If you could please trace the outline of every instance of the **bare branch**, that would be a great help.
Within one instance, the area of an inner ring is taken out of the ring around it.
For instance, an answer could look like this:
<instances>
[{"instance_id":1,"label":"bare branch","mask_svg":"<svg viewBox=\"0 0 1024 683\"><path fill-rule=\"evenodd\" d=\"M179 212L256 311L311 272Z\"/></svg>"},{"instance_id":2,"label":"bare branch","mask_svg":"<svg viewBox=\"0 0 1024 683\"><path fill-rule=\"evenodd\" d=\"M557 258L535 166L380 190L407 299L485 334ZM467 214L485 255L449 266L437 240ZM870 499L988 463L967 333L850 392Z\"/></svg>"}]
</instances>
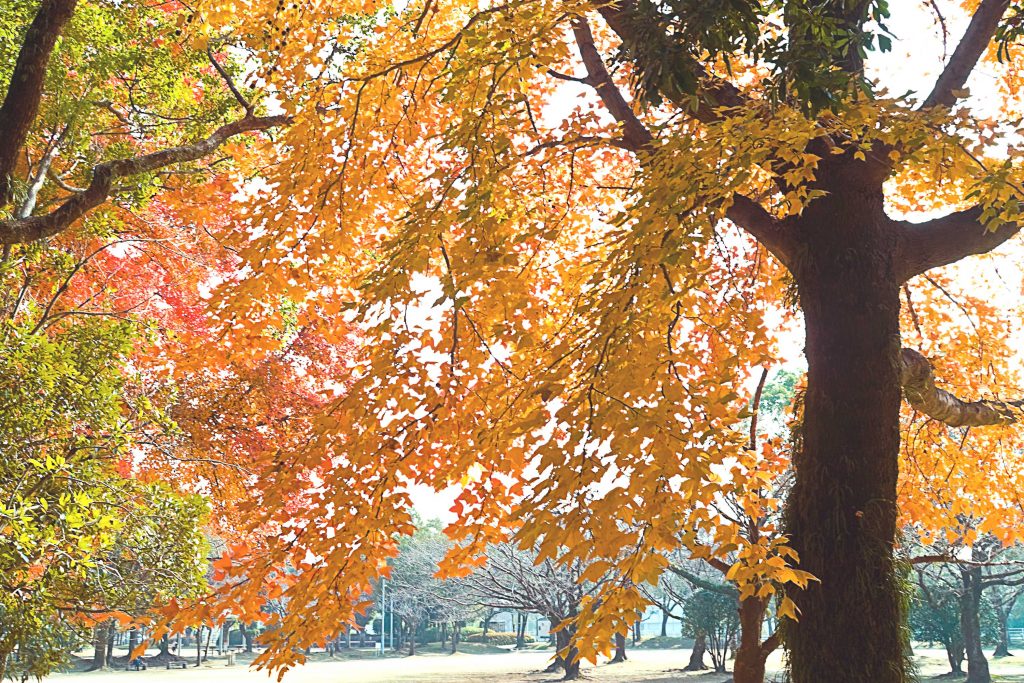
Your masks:
<instances>
[{"instance_id":1,"label":"bare branch","mask_svg":"<svg viewBox=\"0 0 1024 683\"><path fill-rule=\"evenodd\" d=\"M94 167L92 181L85 190L72 196L48 214L0 221L0 243L5 245L31 242L53 236L66 229L77 220L106 201L116 180L153 171L169 165L198 160L214 151L231 137L250 131L265 130L290 123L290 116L279 115L266 117L247 116L237 121L221 126L208 137L193 144L175 147L132 158L108 161Z\"/></svg>"},{"instance_id":2,"label":"bare branch","mask_svg":"<svg viewBox=\"0 0 1024 683\"><path fill-rule=\"evenodd\" d=\"M0 207L6 206L11 200L11 178L18 156L39 109L48 64L56 41L74 12L77 0L43 0L24 38L0 111Z\"/></svg>"},{"instance_id":3,"label":"bare branch","mask_svg":"<svg viewBox=\"0 0 1024 683\"><path fill-rule=\"evenodd\" d=\"M1010 5L1010 0L982 0L974 14L964 35L930 93L921 105L922 110L937 106L951 107L959 97L953 93L963 89L964 85L995 34L1000 20Z\"/></svg>"},{"instance_id":4,"label":"bare branch","mask_svg":"<svg viewBox=\"0 0 1024 683\"><path fill-rule=\"evenodd\" d=\"M764 367L751 403L751 420L749 430L749 437L747 450L752 451L757 451L757 437L758 419L762 395L768 374L768 368Z\"/></svg>"},{"instance_id":5,"label":"bare branch","mask_svg":"<svg viewBox=\"0 0 1024 683\"><path fill-rule=\"evenodd\" d=\"M211 47L207 46L207 55L209 60L223 80L236 100L243 108L247 115L251 116L254 110L252 105L237 88L231 76L215 57Z\"/></svg>"},{"instance_id":6,"label":"bare branch","mask_svg":"<svg viewBox=\"0 0 1024 683\"><path fill-rule=\"evenodd\" d=\"M982 210L979 206L919 224L896 221L902 233L902 248L898 275L903 281L934 268L954 263L968 256L986 253L995 249L1020 231L1022 225L1011 223L1005 224L993 230L986 227L980 220Z\"/></svg>"},{"instance_id":7,"label":"bare branch","mask_svg":"<svg viewBox=\"0 0 1024 683\"><path fill-rule=\"evenodd\" d=\"M904 348L901 354L901 377L905 396L910 404L917 410L952 427L1002 425L1014 423L1024 416L1024 400L1009 401L985 400L965 402L946 391L936 387L932 366L924 356L912 349Z\"/></svg>"}]
</instances>

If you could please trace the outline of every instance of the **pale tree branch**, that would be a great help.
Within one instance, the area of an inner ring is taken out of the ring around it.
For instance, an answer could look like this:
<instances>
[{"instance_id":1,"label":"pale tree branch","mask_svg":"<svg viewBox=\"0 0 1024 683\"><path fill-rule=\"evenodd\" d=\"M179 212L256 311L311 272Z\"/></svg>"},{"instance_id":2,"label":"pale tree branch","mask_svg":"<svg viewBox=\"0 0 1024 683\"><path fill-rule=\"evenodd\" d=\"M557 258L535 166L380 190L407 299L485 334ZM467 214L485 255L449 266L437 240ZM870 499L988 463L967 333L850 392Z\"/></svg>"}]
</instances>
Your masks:
<instances>
[{"instance_id":1,"label":"pale tree branch","mask_svg":"<svg viewBox=\"0 0 1024 683\"><path fill-rule=\"evenodd\" d=\"M922 223L896 222L902 234L902 244L898 275L903 281L934 268L954 263L968 256L983 254L995 249L1019 232L1022 226L1015 223L1008 223L991 230L980 221L982 210L979 206L968 209Z\"/></svg>"},{"instance_id":2,"label":"pale tree branch","mask_svg":"<svg viewBox=\"0 0 1024 683\"><path fill-rule=\"evenodd\" d=\"M982 0L974 14L963 37L954 51L949 61L936 81L932 90L920 107L924 109L938 106L951 107L958 99L956 92L962 90L979 59L984 53L995 34L1001 19L1010 5L1010 0Z\"/></svg>"},{"instance_id":3,"label":"pale tree branch","mask_svg":"<svg viewBox=\"0 0 1024 683\"><path fill-rule=\"evenodd\" d=\"M993 400L983 400L967 402L936 386L933 369L929 361L917 351L903 347L901 354L901 379L905 397L912 407L922 413L951 427L973 427L1012 424L1024 417L1024 400L1005 401Z\"/></svg>"},{"instance_id":4,"label":"pale tree branch","mask_svg":"<svg viewBox=\"0 0 1024 683\"><path fill-rule=\"evenodd\" d=\"M192 144L174 147L132 158L111 160L94 167L91 181L87 188L67 199L49 214L0 220L0 244L8 245L31 242L53 236L63 231L88 212L106 202L116 180L149 172L171 165L198 160L210 154L232 137L246 132L266 130L291 123L291 118L284 115L262 117L248 116L218 128L208 137Z\"/></svg>"},{"instance_id":5,"label":"pale tree branch","mask_svg":"<svg viewBox=\"0 0 1024 683\"><path fill-rule=\"evenodd\" d=\"M38 111L42 95L47 67L57 39L74 13L77 0L43 0L23 40L3 103L0 107L0 208L11 202L11 180L19 154Z\"/></svg>"}]
</instances>

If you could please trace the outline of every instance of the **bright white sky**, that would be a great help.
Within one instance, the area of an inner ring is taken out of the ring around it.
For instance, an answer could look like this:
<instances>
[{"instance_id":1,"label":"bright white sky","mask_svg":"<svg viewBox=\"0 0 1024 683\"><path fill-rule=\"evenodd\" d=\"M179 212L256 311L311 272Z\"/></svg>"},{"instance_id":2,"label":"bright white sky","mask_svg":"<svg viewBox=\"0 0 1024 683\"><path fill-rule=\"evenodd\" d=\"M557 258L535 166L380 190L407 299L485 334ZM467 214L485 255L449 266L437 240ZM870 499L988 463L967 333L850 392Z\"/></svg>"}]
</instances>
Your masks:
<instances>
[{"instance_id":1,"label":"bright white sky","mask_svg":"<svg viewBox=\"0 0 1024 683\"><path fill-rule=\"evenodd\" d=\"M945 62L941 29L935 15L916 2L897 1L889 4L892 14L886 25L895 36L892 52L886 54L872 53L869 59L869 76L886 87L892 96L914 91L922 99L930 90ZM987 259L982 267L969 261L958 267L973 286L982 287L991 292L992 299L1009 310L1021 307L1021 276L1022 250L1019 241L1003 252L1013 251L1012 258ZM439 493L426 486L416 486L409 489L416 510L423 519L439 518L444 522L454 521L454 516L449 511L460 488L455 485ZM996 76L993 65L979 65L968 84L972 94L967 102L981 117L993 113ZM805 366L802 353L803 341L802 326L792 326L788 329L776 329L780 339L781 367L802 370ZM954 11L943 2L946 24L950 33L947 49L951 54L966 27L968 17L962 12ZM576 106L581 90L569 84L552 108L544 117L556 117ZM923 220L932 216L905 216L909 220Z\"/></svg>"}]
</instances>

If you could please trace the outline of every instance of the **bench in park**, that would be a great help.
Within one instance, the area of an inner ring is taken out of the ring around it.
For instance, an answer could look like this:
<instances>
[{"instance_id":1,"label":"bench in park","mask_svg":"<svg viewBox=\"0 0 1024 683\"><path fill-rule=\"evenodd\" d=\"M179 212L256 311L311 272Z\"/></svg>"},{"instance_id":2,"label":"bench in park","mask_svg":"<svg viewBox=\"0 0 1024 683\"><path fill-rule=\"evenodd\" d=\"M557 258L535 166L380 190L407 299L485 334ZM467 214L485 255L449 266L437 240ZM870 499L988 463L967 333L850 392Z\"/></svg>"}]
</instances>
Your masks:
<instances>
[{"instance_id":1,"label":"bench in park","mask_svg":"<svg viewBox=\"0 0 1024 683\"><path fill-rule=\"evenodd\" d=\"M165 664L167 669L177 668L186 669L189 664L184 660L180 660L176 661L169 661Z\"/></svg>"}]
</instances>

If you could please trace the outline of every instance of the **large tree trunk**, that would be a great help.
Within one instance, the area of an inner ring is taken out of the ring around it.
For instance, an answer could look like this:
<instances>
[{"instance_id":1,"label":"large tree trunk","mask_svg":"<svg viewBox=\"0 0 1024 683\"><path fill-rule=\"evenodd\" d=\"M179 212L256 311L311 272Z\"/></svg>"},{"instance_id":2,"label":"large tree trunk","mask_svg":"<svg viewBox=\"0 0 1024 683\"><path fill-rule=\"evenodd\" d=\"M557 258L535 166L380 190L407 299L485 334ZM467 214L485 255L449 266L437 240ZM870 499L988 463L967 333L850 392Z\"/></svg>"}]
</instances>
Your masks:
<instances>
[{"instance_id":1,"label":"large tree trunk","mask_svg":"<svg viewBox=\"0 0 1024 683\"><path fill-rule=\"evenodd\" d=\"M691 651L688 663L683 671L702 671L708 669L704 662L704 655L706 651L706 634L702 631L698 631L695 635L693 647Z\"/></svg>"},{"instance_id":2,"label":"large tree trunk","mask_svg":"<svg viewBox=\"0 0 1024 683\"><path fill-rule=\"evenodd\" d=\"M415 652L416 642L416 634L417 622L414 620L410 620L409 625L409 633L408 642L409 648L408 652L409 656L413 656L417 653Z\"/></svg>"},{"instance_id":3,"label":"large tree trunk","mask_svg":"<svg viewBox=\"0 0 1024 683\"><path fill-rule=\"evenodd\" d=\"M765 599L751 597L741 601L739 610L740 622L739 645L735 650L734 672L733 679L734 683L764 683L767 656L775 649L774 642L762 644L761 634L767 603Z\"/></svg>"},{"instance_id":4,"label":"large tree trunk","mask_svg":"<svg viewBox=\"0 0 1024 683\"><path fill-rule=\"evenodd\" d=\"M904 683L910 679L904 640L902 599L893 555L896 526L896 492L899 450L900 370L899 283L894 264L897 234L884 213L880 179L845 159L823 161L818 173L819 183L829 194L812 202L795 222L803 246L793 266L805 320L808 369L801 446L794 455L796 480L787 505L786 527L803 568L821 580L805 589L789 591L800 611L799 621L786 624L792 683Z\"/></svg>"},{"instance_id":5,"label":"large tree trunk","mask_svg":"<svg viewBox=\"0 0 1024 683\"><path fill-rule=\"evenodd\" d=\"M982 648L979 612L982 593L982 571L980 567L962 567L960 570L962 582L962 589L960 602L961 610L961 630L963 635L967 662L967 683L992 683L988 663Z\"/></svg>"}]
</instances>

